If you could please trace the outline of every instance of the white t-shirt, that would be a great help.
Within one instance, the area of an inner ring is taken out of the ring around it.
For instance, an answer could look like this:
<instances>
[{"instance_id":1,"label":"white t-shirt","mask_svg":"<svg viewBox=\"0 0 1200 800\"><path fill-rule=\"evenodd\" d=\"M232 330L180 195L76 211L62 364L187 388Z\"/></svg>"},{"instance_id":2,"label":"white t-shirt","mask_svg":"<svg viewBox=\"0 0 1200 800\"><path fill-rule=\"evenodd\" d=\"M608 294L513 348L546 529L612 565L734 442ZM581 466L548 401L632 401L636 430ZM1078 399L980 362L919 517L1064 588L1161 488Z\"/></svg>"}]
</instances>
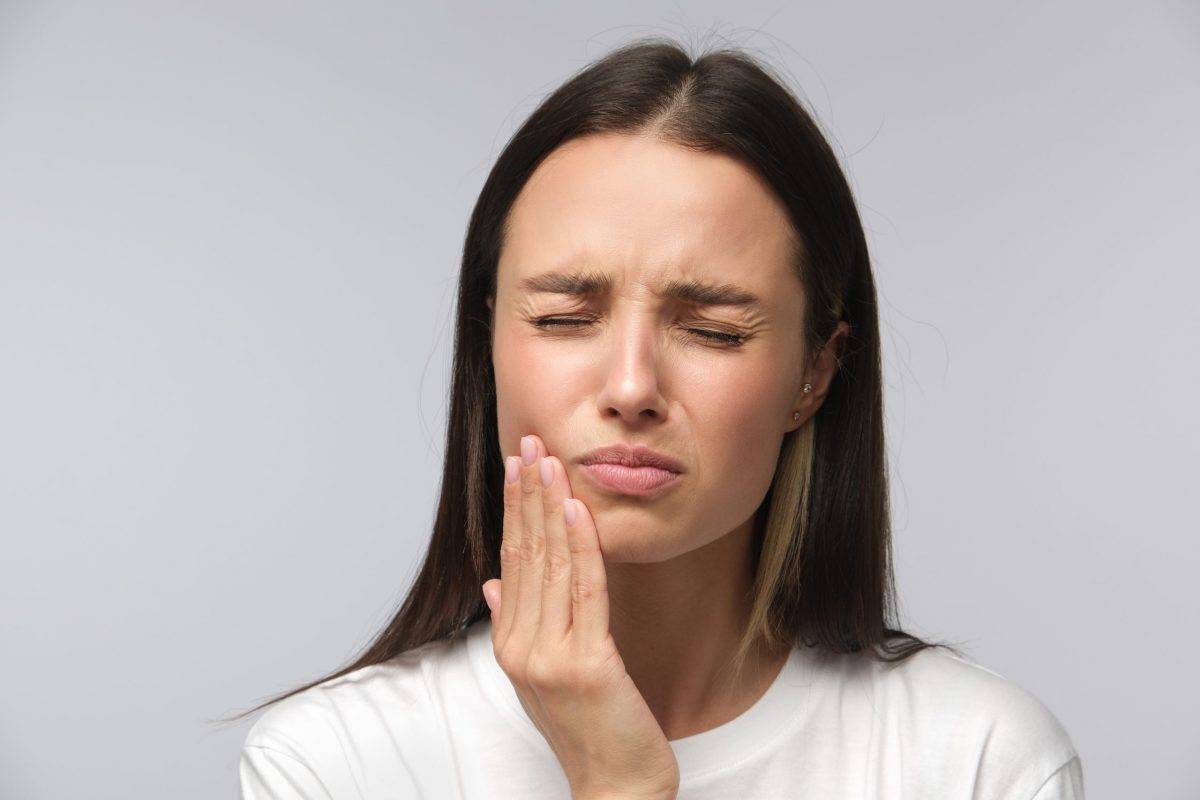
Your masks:
<instances>
[{"instance_id":1,"label":"white t-shirt","mask_svg":"<svg viewBox=\"0 0 1200 800\"><path fill-rule=\"evenodd\" d=\"M866 656L828 656L797 646L770 688L744 713L717 728L670 742L680 767L679 800L694 798L857 798L1009 800L1083 800L1082 764L1066 731L1040 700L996 673L940 649L924 650L891 668ZM551 748L527 716L511 683L496 661L490 637L490 618L482 619L457 638L434 641L389 660L325 682L268 707L249 732L242 751L239 771L243 800L323 799L406 800L570 798L569 784Z\"/></svg>"}]
</instances>

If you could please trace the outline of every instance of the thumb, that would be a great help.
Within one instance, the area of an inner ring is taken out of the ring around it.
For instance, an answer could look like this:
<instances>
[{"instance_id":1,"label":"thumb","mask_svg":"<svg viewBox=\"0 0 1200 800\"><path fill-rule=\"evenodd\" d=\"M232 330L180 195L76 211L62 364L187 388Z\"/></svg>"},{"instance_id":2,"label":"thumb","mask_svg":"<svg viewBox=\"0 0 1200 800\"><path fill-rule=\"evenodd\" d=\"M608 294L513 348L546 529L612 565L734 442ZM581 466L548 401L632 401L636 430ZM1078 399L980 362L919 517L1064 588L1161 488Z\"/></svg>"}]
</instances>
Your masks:
<instances>
[{"instance_id":1,"label":"thumb","mask_svg":"<svg viewBox=\"0 0 1200 800\"><path fill-rule=\"evenodd\" d=\"M498 588L498 582L493 579L484 583L481 588L486 603L494 616L498 614L500 609L500 598Z\"/></svg>"}]
</instances>

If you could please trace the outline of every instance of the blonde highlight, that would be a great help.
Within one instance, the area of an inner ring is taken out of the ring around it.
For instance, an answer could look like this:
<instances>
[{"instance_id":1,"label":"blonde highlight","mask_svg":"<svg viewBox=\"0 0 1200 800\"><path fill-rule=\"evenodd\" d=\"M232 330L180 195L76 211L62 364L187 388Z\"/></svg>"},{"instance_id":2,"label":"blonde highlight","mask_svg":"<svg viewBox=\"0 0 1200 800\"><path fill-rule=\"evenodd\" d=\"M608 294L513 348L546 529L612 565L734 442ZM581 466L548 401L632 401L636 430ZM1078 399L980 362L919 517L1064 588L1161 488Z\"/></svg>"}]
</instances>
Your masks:
<instances>
[{"instance_id":1,"label":"blonde highlight","mask_svg":"<svg viewBox=\"0 0 1200 800\"><path fill-rule=\"evenodd\" d=\"M756 646L774 653L796 647L797 633L776 613L775 602L781 587L794 585L799 580L801 547L805 539L810 515L810 494L815 441L814 430L817 414L784 437L771 487L764 500L765 516L762 522L761 541L753 583L750 615L740 640L727 665L732 683L739 681Z\"/></svg>"}]
</instances>

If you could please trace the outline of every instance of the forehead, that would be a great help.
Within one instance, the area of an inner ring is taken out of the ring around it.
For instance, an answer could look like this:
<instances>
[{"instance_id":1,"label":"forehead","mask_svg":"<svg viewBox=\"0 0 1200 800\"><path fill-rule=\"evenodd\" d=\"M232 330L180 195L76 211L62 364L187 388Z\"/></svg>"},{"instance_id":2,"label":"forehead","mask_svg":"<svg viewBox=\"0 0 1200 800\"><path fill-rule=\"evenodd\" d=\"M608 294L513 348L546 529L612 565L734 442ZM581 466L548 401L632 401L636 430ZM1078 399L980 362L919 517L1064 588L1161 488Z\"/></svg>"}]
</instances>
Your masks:
<instances>
[{"instance_id":1,"label":"forehead","mask_svg":"<svg viewBox=\"0 0 1200 800\"><path fill-rule=\"evenodd\" d=\"M781 281L794 281L790 260L793 233L785 208L763 180L751 168L724 154L694 151L647 136L600 133L567 142L542 162L525 184L511 210L499 267L498 282L516 292L527 278L550 271L597 271L611 274L617 287L632 280L656 287L681 278L736 284L769 299Z\"/></svg>"}]
</instances>

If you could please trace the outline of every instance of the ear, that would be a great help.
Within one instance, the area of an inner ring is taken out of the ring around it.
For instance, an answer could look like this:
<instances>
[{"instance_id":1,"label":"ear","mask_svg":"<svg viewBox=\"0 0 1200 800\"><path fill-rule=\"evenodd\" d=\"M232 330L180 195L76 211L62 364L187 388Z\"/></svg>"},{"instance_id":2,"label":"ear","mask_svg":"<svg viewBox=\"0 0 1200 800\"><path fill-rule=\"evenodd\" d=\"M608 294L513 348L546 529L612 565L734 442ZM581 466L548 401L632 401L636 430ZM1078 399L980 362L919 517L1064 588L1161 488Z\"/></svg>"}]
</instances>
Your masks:
<instances>
[{"instance_id":1,"label":"ear","mask_svg":"<svg viewBox=\"0 0 1200 800\"><path fill-rule=\"evenodd\" d=\"M490 311L494 311L494 299L491 295L486 298L486 303Z\"/></svg>"},{"instance_id":2,"label":"ear","mask_svg":"<svg viewBox=\"0 0 1200 800\"><path fill-rule=\"evenodd\" d=\"M840 319L834 331L824 345L813 356L801 380L801 390L797 393L795 401L790 409L787 424L787 432L802 427L816 412L822 404L840 366L840 357L849 337L850 329L849 323ZM802 387L806 383L811 386L810 391L804 393ZM795 412L799 412L799 418L795 417Z\"/></svg>"}]
</instances>

